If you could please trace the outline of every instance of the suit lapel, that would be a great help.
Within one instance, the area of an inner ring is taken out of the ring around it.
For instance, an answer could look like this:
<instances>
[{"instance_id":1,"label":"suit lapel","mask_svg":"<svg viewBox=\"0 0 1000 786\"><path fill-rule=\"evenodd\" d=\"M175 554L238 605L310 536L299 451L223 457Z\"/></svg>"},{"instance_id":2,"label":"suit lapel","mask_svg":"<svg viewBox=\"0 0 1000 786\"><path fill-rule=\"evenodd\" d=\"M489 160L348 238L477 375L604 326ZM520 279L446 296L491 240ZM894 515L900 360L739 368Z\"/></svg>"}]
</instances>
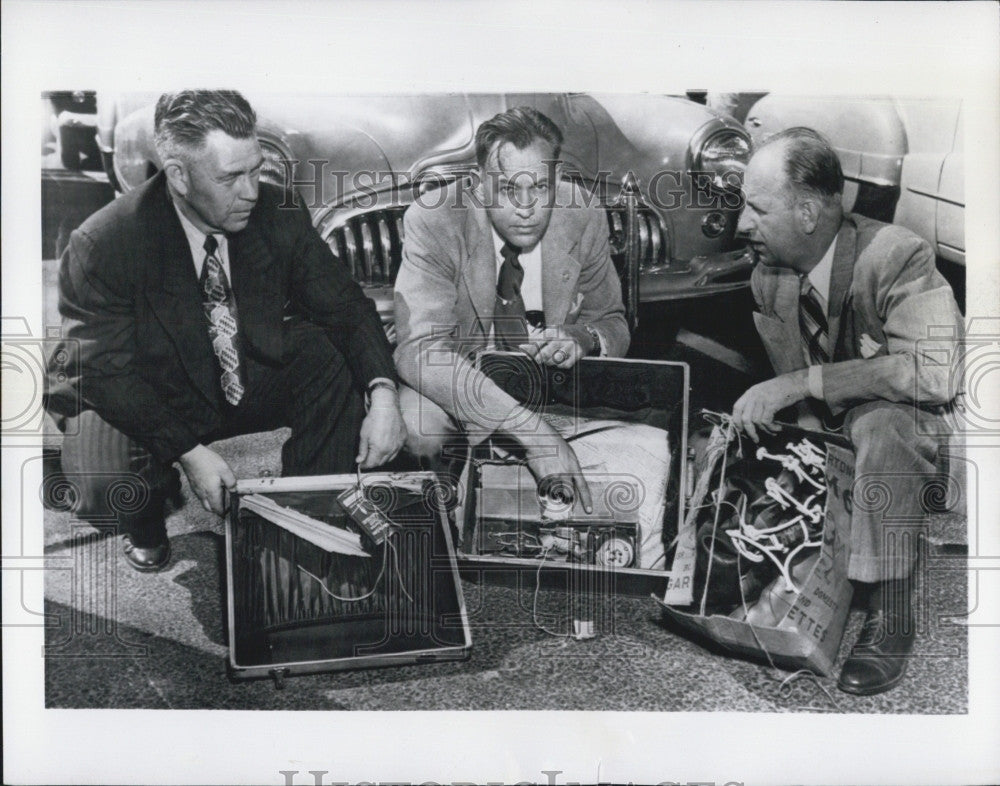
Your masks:
<instances>
[{"instance_id":1,"label":"suit lapel","mask_svg":"<svg viewBox=\"0 0 1000 786\"><path fill-rule=\"evenodd\" d=\"M832 360L842 359L841 342L842 315L844 304L852 282L856 247L856 229L851 219L845 219L838 234L831 272L828 309L828 332L833 353Z\"/></svg>"},{"instance_id":2,"label":"suit lapel","mask_svg":"<svg viewBox=\"0 0 1000 786\"><path fill-rule=\"evenodd\" d=\"M142 256L144 260L149 260L147 298L150 307L173 342L184 369L194 384L210 402L215 403L218 383L202 302L202 298L189 245L167 191L164 179L160 184L159 192L153 194L145 237L147 245Z\"/></svg>"},{"instance_id":3,"label":"suit lapel","mask_svg":"<svg viewBox=\"0 0 1000 786\"><path fill-rule=\"evenodd\" d=\"M764 306L770 304L773 315L754 313L756 326L777 374L782 374L805 367L799 318L800 279L793 271L770 267L765 273L767 277L764 293Z\"/></svg>"},{"instance_id":4,"label":"suit lapel","mask_svg":"<svg viewBox=\"0 0 1000 786\"><path fill-rule=\"evenodd\" d=\"M492 231L486 211L474 206L468 210L465 230L468 255L461 276L476 314L478 326L484 336L489 334L492 326L496 294L496 262ZM474 197L470 204L475 205Z\"/></svg>"},{"instance_id":5,"label":"suit lapel","mask_svg":"<svg viewBox=\"0 0 1000 786\"><path fill-rule=\"evenodd\" d=\"M542 269L542 301L547 323L560 325L564 323L572 305L571 300L572 294L575 290L581 267L580 262L569 253L578 239L570 236L570 228L564 211L557 208L553 212L550 225L541 243Z\"/></svg>"}]
</instances>

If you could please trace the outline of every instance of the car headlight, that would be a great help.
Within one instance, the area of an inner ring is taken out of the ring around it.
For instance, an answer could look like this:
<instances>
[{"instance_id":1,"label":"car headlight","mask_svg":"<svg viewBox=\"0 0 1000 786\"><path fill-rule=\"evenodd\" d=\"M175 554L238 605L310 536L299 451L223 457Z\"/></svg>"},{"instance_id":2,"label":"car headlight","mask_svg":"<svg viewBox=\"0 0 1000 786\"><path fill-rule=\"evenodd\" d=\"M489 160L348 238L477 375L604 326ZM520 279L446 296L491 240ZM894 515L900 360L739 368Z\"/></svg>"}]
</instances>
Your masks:
<instances>
[{"instance_id":1,"label":"car headlight","mask_svg":"<svg viewBox=\"0 0 1000 786\"><path fill-rule=\"evenodd\" d=\"M713 186L724 190L738 189L742 182L743 173L750 156L750 141L737 131L727 129L716 133L708 137L697 152L694 161L694 169L699 172L704 172L709 175Z\"/></svg>"},{"instance_id":2,"label":"car headlight","mask_svg":"<svg viewBox=\"0 0 1000 786\"><path fill-rule=\"evenodd\" d=\"M259 142L264 159L261 169L260 176L261 181L282 187L284 187L291 176L291 170L288 163L289 158L277 144L259 137Z\"/></svg>"}]
</instances>

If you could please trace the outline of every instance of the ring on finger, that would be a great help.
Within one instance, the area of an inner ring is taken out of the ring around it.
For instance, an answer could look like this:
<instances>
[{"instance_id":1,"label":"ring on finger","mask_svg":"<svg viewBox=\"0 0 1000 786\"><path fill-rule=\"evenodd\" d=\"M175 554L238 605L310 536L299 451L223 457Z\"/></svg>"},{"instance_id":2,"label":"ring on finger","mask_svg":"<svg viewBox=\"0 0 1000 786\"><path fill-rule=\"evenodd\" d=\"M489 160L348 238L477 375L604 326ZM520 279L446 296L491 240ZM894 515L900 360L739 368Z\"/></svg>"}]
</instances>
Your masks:
<instances>
[{"instance_id":1,"label":"ring on finger","mask_svg":"<svg viewBox=\"0 0 1000 786\"><path fill-rule=\"evenodd\" d=\"M553 358L556 363L562 363L566 358L566 354L560 348L553 353Z\"/></svg>"}]
</instances>

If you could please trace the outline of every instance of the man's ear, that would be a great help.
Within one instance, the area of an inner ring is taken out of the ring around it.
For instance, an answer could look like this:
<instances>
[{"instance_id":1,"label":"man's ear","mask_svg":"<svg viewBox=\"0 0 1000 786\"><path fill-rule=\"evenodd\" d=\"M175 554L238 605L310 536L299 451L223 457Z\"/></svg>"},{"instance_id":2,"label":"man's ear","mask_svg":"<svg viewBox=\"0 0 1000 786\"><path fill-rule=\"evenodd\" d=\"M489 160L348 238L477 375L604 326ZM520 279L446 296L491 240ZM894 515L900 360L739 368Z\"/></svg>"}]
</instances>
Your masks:
<instances>
[{"instance_id":1,"label":"man's ear","mask_svg":"<svg viewBox=\"0 0 1000 786\"><path fill-rule=\"evenodd\" d=\"M188 169L184 161L179 158L173 158L165 160L163 168L169 184L173 191L182 196L186 196L190 186Z\"/></svg>"},{"instance_id":2,"label":"man's ear","mask_svg":"<svg viewBox=\"0 0 1000 786\"><path fill-rule=\"evenodd\" d=\"M818 226L821 214L821 206L815 199L810 196L800 198L797 207L797 213L802 231L806 234L812 234Z\"/></svg>"}]
</instances>

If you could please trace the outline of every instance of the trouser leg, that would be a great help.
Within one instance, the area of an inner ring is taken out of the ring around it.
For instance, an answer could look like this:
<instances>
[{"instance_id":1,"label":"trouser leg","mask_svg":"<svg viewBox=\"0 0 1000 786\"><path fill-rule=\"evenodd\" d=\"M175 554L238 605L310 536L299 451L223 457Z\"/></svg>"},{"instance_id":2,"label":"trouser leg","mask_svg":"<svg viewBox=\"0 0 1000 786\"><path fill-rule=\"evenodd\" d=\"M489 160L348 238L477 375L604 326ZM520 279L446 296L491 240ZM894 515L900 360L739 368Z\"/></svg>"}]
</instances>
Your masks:
<instances>
[{"instance_id":1,"label":"trouser leg","mask_svg":"<svg viewBox=\"0 0 1000 786\"><path fill-rule=\"evenodd\" d=\"M287 476L347 473L354 469L360 428L365 415L363 389L353 377L344 357L328 338L324 329L306 322L298 322L288 326L285 336L286 362L281 366L260 371L257 386L248 391L247 402L232 425L233 431L250 432L281 425L290 426L292 433L282 448L282 472Z\"/></svg>"},{"instance_id":2,"label":"trouser leg","mask_svg":"<svg viewBox=\"0 0 1000 786\"><path fill-rule=\"evenodd\" d=\"M400 385L400 406L407 433L405 448L408 453L419 461L422 468L427 470L453 472L465 458L469 444L453 418L432 401L406 385Z\"/></svg>"},{"instance_id":3,"label":"trouser leg","mask_svg":"<svg viewBox=\"0 0 1000 786\"><path fill-rule=\"evenodd\" d=\"M140 548L154 547L166 539L165 506L167 498L178 482L177 471L170 465L158 461L145 449L109 424L92 410L84 410L78 417L66 419L61 461L64 474L76 499L72 510L78 517L94 524L117 525L120 533L130 535L134 545Z\"/></svg>"},{"instance_id":4,"label":"trouser leg","mask_svg":"<svg viewBox=\"0 0 1000 786\"><path fill-rule=\"evenodd\" d=\"M844 424L844 432L849 435L856 453L849 577L857 581L873 582L907 578L910 574L916 559L919 539L935 484L941 481L936 465L939 440L933 435L930 421L934 416L906 405L877 401L859 405L848 412Z\"/></svg>"}]
</instances>

